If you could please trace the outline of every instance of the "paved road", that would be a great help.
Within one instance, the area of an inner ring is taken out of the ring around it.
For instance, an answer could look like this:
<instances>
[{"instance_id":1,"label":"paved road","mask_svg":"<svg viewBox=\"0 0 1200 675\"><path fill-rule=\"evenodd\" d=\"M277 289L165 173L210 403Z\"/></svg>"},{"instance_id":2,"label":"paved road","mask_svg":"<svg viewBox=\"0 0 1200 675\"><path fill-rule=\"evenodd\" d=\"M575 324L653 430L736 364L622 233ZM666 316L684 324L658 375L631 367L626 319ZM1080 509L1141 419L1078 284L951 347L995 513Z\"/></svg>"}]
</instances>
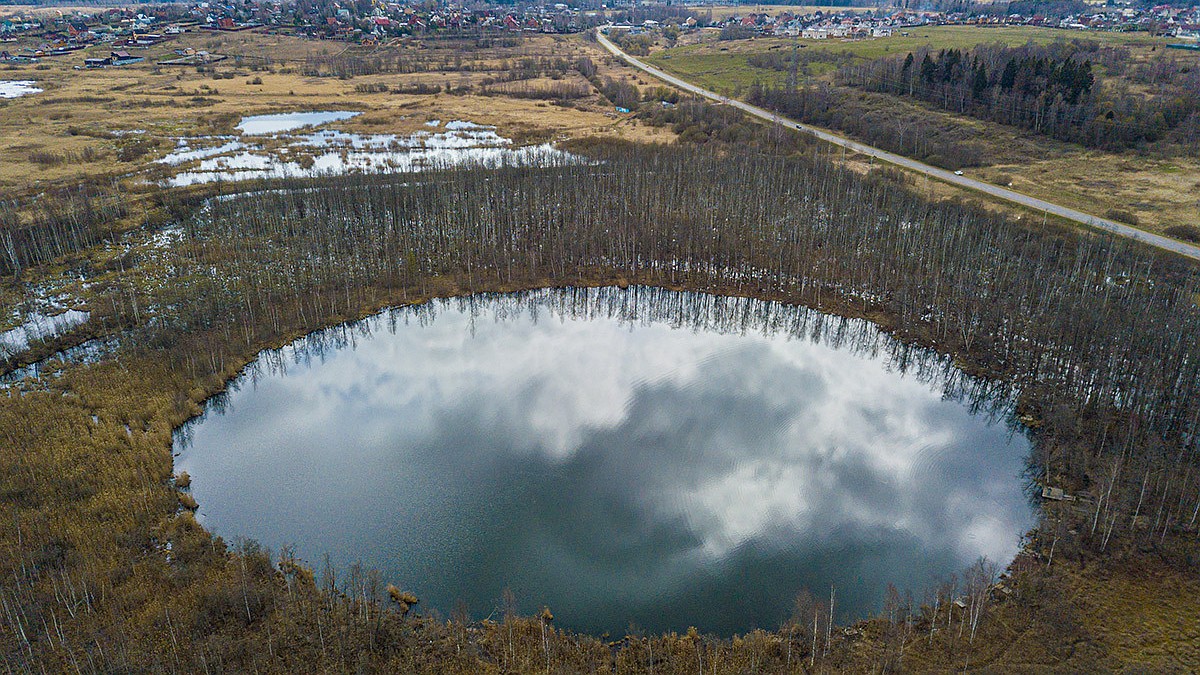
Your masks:
<instances>
[{"instance_id":1,"label":"paved road","mask_svg":"<svg viewBox=\"0 0 1200 675\"><path fill-rule=\"evenodd\" d=\"M750 114L786 127L811 134L820 139L858 153L923 174L941 181L985 193L998 198L1131 239L1196 260L1200 260L1200 247L1157 235L1117 222L1085 213L935 167L836 135L822 129L799 123L762 108L703 89L630 56L597 31L596 35L601 45L615 55L623 58L632 65L679 88L740 109Z\"/></svg>"}]
</instances>

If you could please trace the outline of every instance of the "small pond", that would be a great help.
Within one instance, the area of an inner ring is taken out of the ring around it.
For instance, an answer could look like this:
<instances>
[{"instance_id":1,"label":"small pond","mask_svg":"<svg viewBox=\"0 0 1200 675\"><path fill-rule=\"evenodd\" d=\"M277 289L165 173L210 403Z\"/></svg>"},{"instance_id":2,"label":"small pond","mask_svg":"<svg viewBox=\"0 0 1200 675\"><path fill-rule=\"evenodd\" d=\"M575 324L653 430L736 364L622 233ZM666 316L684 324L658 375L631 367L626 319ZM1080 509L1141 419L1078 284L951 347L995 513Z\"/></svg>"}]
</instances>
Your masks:
<instances>
[{"instance_id":1,"label":"small pond","mask_svg":"<svg viewBox=\"0 0 1200 675\"><path fill-rule=\"evenodd\" d=\"M44 89L37 87L35 81L31 80L0 80L0 99L11 99L42 92Z\"/></svg>"},{"instance_id":2,"label":"small pond","mask_svg":"<svg viewBox=\"0 0 1200 675\"><path fill-rule=\"evenodd\" d=\"M342 574L356 561L381 570L385 580L419 594L421 611L467 609L476 620L496 612L506 588L526 613L548 604L565 628L622 635L630 625L653 631L699 629L722 634L779 626L803 588L825 598L834 586L838 616L845 621L881 608L887 583L921 594L982 556L1006 564L1034 519L1021 479L1030 443L1009 421L1008 391L963 375L941 356L899 344L871 324L772 303L634 287L480 296L388 311L360 323L317 332L283 349L267 352L176 436L176 470L190 472L203 524L225 538L251 537L276 551L289 544L318 571L326 557Z\"/></svg>"}]
</instances>

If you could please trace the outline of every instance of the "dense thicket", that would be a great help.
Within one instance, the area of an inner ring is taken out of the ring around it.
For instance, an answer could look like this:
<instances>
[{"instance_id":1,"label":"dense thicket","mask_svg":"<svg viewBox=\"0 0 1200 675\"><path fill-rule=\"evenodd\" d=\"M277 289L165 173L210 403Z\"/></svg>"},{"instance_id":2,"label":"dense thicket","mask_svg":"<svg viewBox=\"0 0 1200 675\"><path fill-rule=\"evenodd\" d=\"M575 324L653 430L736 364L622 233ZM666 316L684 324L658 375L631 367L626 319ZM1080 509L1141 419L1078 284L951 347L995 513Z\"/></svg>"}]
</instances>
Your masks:
<instances>
[{"instance_id":1,"label":"dense thicket","mask_svg":"<svg viewBox=\"0 0 1200 675\"><path fill-rule=\"evenodd\" d=\"M822 83L798 88L752 86L747 97L751 103L779 112L795 120L842 131L874 146L944 168L955 169L985 164L990 154L977 130L967 125L941 119L937 115L913 106L898 106L885 95Z\"/></svg>"},{"instance_id":2,"label":"dense thicket","mask_svg":"<svg viewBox=\"0 0 1200 675\"><path fill-rule=\"evenodd\" d=\"M72 189L65 189L39 195L36 199L25 202L0 201L0 276L11 276L28 267L43 264L93 245L109 234L113 221L125 215L125 205L115 185L105 189L84 184Z\"/></svg>"},{"instance_id":3,"label":"dense thicket","mask_svg":"<svg viewBox=\"0 0 1200 675\"><path fill-rule=\"evenodd\" d=\"M843 68L837 73L840 83L870 91L914 98L949 111L1041 133L1060 140L1108 150L1121 150L1163 140L1178 130L1179 140L1193 143L1200 123L1200 73L1193 58L1160 56L1147 63L1132 63L1127 49L1104 47L1095 42L1076 41L1009 47L999 44L979 45L968 51L920 49L903 57L889 57ZM1143 91L1133 92L1128 84L1135 84Z\"/></svg>"},{"instance_id":4,"label":"dense thicket","mask_svg":"<svg viewBox=\"0 0 1200 675\"><path fill-rule=\"evenodd\" d=\"M650 126L669 126L682 143L705 144L713 141L751 146L769 144L779 151L799 151L806 148L811 149L813 142L810 137L789 132L777 126L766 127L749 121L741 112L728 107L711 105L697 99L680 99L676 93L648 90L644 96L650 102L638 112L638 117ZM673 98L677 102L671 103L668 98Z\"/></svg>"},{"instance_id":5,"label":"dense thicket","mask_svg":"<svg viewBox=\"0 0 1200 675\"><path fill-rule=\"evenodd\" d=\"M643 33L633 34L629 32L621 30L612 31L610 36L611 40L627 53L636 56L645 56L650 53L650 49L655 41L655 36L647 33Z\"/></svg>"}]
</instances>

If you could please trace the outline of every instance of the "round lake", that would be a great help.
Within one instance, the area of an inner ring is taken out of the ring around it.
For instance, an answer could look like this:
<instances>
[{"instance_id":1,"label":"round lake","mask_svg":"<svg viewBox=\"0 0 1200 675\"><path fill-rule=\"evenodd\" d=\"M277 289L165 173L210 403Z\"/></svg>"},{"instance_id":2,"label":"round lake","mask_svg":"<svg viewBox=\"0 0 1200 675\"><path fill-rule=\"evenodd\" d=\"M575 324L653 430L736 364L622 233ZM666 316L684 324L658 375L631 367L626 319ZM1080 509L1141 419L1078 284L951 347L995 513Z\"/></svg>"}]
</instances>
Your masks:
<instances>
[{"instance_id":1,"label":"round lake","mask_svg":"<svg viewBox=\"0 0 1200 675\"><path fill-rule=\"evenodd\" d=\"M941 578L961 571L981 556L1007 564L1034 517L1021 480L1030 443L1010 422L1005 389L965 376L941 356L900 344L867 323L774 303L641 288L607 288L480 296L388 311L360 323L317 332L281 350L266 352L195 420L178 431L176 470L190 472L202 522L221 537L250 537L277 551L287 544L318 570L326 558L342 574L354 561L381 570L384 579L419 595L419 611L465 609L476 619L497 612L507 588L523 613L548 605L565 628L621 635L631 626L652 631L698 629L721 634L779 627L802 589L827 599L832 586L839 618L859 618L881 607L888 583L921 595Z\"/></svg>"}]
</instances>

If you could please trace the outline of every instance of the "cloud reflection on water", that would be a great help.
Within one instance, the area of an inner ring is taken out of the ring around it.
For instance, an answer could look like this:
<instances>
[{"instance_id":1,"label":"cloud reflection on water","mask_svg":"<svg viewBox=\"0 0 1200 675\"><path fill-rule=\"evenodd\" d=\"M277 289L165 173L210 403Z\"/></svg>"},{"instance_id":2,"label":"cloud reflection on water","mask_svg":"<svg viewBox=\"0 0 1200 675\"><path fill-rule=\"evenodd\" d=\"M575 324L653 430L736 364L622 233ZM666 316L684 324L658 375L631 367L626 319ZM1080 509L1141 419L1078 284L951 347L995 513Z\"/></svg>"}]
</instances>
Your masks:
<instances>
[{"instance_id":1,"label":"cloud reflection on water","mask_svg":"<svg viewBox=\"0 0 1200 675\"><path fill-rule=\"evenodd\" d=\"M382 317L373 320L373 334L353 336L353 347L285 351L276 361L288 367L258 372L228 396L226 412L194 425L177 467L190 472L205 523L220 534L251 536L272 547L297 542L301 555L316 563L327 550L338 565L360 558L445 612L461 597L477 616L489 612L507 585L531 607L549 603L568 627L619 632L631 622L652 629L702 628L725 633L778 624L802 586L821 594L835 583L845 616L861 615L879 604L886 583L921 589L934 578L957 571L981 554L1006 562L1032 518L1018 481L1029 446L1024 438L944 397L944 377L895 373L893 354L778 333L685 329L665 320L629 322L553 309L563 296L552 291L472 307L443 302L421 312L401 309L394 333ZM625 302L633 292L670 303L682 296L656 290L587 291L587 302ZM859 322L856 339L886 344L873 327Z\"/></svg>"}]
</instances>

